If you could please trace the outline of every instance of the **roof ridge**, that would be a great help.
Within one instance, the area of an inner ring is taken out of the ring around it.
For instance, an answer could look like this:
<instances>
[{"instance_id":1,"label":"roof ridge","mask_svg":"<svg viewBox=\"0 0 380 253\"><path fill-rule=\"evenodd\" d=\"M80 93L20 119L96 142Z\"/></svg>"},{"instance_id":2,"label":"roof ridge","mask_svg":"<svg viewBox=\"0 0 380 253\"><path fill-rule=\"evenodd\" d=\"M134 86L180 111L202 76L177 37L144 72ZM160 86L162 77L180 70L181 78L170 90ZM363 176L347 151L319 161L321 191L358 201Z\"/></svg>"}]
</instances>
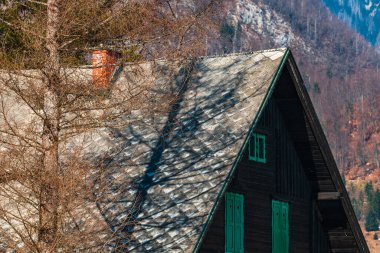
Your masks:
<instances>
[{"instance_id":1,"label":"roof ridge","mask_svg":"<svg viewBox=\"0 0 380 253\"><path fill-rule=\"evenodd\" d=\"M230 53L223 54L207 55L199 57L201 59L210 58L214 58L225 57L232 56L247 55L257 53L274 52L283 50L285 53L285 50L288 48L286 47L282 47L278 48L268 49L263 50L249 51L244 52Z\"/></svg>"},{"instance_id":2,"label":"roof ridge","mask_svg":"<svg viewBox=\"0 0 380 253\"><path fill-rule=\"evenodd\" d=\"M280 48L266 49L265 50L249 51L233 53L218 54L212 55L206 55L202 56L194 57L194 59L209 59L226 57L243 55L247 55L270 52L283 51L285 54L287 47L278 47ZM138 62L128 63L124 63L124 65L138 65L146 63L157 62L165 62L170 61L170 60L163 58L156 58L158 59ZM84 65L77 67L80 69L91 69L93 65ZM121 64L116 63L115 66L120 66ZM191 60L191 58L187 58L189 59L181 59L184 60ZM175 60L172 61L182 61L179 59Z\"/></svg>"}]
</instances>

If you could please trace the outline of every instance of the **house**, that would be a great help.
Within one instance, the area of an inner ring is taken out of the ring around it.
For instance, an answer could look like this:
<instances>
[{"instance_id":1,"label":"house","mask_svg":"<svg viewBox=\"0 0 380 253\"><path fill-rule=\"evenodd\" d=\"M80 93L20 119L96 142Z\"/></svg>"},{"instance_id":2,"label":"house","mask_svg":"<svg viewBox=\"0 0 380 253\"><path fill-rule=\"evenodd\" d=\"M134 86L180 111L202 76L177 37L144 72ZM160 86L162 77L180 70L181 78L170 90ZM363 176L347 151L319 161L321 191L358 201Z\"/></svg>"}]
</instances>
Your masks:
<instances>
[{"instance_id":1,"label":"house","mask_svg":"<svg viewBox=\"0 0 380 253\"><path fill-rule=\"evenodd\" d=\"M273 76L266 81L265 97L258 97L260 105L248 129L247 136L225 181L196 246L200 252L313 252L369 252L368 248L362 234L328 144L309 97L303 85L298 69L290 51L286 50L281 57L281 61L272 66ZM258 68L268 69L266 58L257 61ZM255 75L253 82L258 86L263 79ZM263 52L271 58L276 58L274 52Z\"/></svg>"},{"instance_id":2,"label":"house","mask_svg":"<svg viewBox=\"0 0 380 253\"><path fill-rule=\"evenodd\" d=\"M116 85L127 83L143 84L147 78L158 86L148 95L176 94L168 110L156 111L148 116L141 114L138 108L128 116L132 123L121 129L105 129L95 140L89 151L94 156L102 156L105 145L111 147L107 152L112 159L106 161L108 165L104 185L95 185L93 190L96 202L89 206L98 212L90 218L100 226L107 226L112 232L113 239L106 242L103 251L120 252L261 252L283 253L292 252L369 252L335 162L292 55L289 48L202 58L183 62L180 67L168 70L165 60L150 66L147 62L141 71L149 70L152 74L138 79L134 71L117 70L112 82ZM104 80L96 76L97 86L104 87ZM164 77L168 71L175 72L175 76ZM168 78L171 86L167 88Z\"/></svg>"},{"instance_id":3,"label":"house","mask_svg":"<svg viewBox=\"0 0 380 253\"><path fill-rule=\"evenodd\" d=\"M124 201L122 210L129 210L130 217L123 231L130 236L126 248L132 252L269 252L277 253L296 252L369 252L328 144L290 50L286 49L273 50L196 59L177 73L176 84L180 88L178 98L167 115L155 115L156 119L142 119L117 135L124 136L123 151L120 160L133 161L134 165L124 165L123 170L126 183L120 196ZM103 217L111 217L104 211ZM157 122L165 122L160 127Z\"/></svg>"}]
</instances>

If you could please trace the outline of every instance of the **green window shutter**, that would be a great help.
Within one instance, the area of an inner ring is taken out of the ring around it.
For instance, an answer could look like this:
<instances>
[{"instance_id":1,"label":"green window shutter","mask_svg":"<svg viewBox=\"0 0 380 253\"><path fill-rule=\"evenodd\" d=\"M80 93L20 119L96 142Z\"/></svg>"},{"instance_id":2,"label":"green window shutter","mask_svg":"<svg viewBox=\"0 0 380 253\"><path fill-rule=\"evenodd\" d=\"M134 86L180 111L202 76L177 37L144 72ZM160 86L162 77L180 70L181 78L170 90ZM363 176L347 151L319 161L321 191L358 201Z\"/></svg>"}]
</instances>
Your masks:
<instances>
[{"instance_id":1,"label":"green window shutter","mask_svg":"<svg viewBox=\"0 0 380 253\"><path fill-rule=\"evenodd\" d=\"M289 219L288 217L289 207L288 203L273 200L272 203L272 253L289 253Z\"/></svg>"},{"instance_id":2,"label":"green window shutter","mask_svg":"<svg viewBox=\"0 0 380 253\"><path fill-rule=\"evenodd\" d=\"M277 201L273 200L272 203L272 253L281 253L281 246L282 242L281 233L281 227L280 229L281 223L281 203Z\"/></svg>"},{"instance_id":3,"label":"green window shutter","mask_svg":"<svg viewBox=\"0 0 380 253\"><path fill-rule=\"evenodd\" d=\"M282 206L282 238L284 253L287 253L289 250L289 222L288 211L289 207L288 203L284 203L283 201Z\"/></svg>"},{"instance_id":4,"label":"green window shutter","mask_svg":"<svg viewBox=\"0 0 380 253\"><path fill-rule=\"evenodd\" d=\"M228 253L233 253L234 245L233 238L234 240L234 198L233 194L229 193L226 193L225 198L225 252Z\"/></svg>"},{"instance_id":5,"label":"green window shutter","mask_svg":"<svg viewBox=\"0 0 380 253\"><path fill-rule=\"evenodd\" d=\"M264 135L258 134L257 137L257 147L258 152L257 157L257 161L264 163L266 163L266 136Z\"/></svg>"},{"instance_id":6,"label":"green window shutter","mask_svg":"<svg viewBox=\"0 0 380 253\"><path fill-rule=\"evenodd\" d=\"M234 252L237 253L243 253L244 251L244 196L239 194L233 194L235 195L235 199L234 205L235 203L234 214L234 247Z\"/></svg>"},{"instance_id":7,"label":"green window shutter","mask_svg":"<svg viewBox=\"0 0 380 253\"><path fill-rule=\"evenodd\" d=\"M266 163L266 137L267 136L263 135L263 162Z\"/></svg>"},{"instance_id":8,"label":"green window shutter","mask_svg":"<svg viewBox=\"0 0 380 253\"><path fill-rule=\"evenodd\" d=\"M255 161L258 161L260 156L260 152L259 139L260 135L259 134L255 134Z\"/></svg>"},{"instance_id":9,"label":"green window shutter","mask_svg":"<svg viewBox=\"0 0 380 253\"><path fill-rule=\"evenodd\" d=\"M244 196L239 194L229 193L227 192L225 196L225 253L244 253Z\"/></svg>"},{"instance_id":10,"label":"green window shutter","mask_svg":"<svg viewBox=\"0 0 380 253\"><path fill-rule=\"evenodd\" d=\"M262 134L254 133L253 133L249 141L248 151L249 159L249 160L258 161L256 162L266 163L266 136Z\"/></svg>"},{"instance_id":11,"label":"green window shutter","mask_svg":"<svg viewBox=\"0 0 380 253\"><path fill-rule=\"evenodd\" d=\"M256 161L257 159L257 142L256 133L253 133L249 141L249 160L251 160Z\"/></svg>"}]
</instances>

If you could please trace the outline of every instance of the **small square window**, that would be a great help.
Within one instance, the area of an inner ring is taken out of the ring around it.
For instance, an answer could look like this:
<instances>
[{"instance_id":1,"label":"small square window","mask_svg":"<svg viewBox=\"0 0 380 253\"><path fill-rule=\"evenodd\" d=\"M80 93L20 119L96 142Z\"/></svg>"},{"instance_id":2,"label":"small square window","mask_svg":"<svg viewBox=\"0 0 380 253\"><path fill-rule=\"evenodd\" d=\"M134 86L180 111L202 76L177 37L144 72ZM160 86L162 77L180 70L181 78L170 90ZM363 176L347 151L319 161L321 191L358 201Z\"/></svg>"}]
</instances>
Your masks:
<instances>
[{"instance_id":1,"label":"small square window","mask_svg":"<svg viewBox=\"0 0 380 253\"><path fill-rule=\"evenodd\" d=\"M249 141L249 160L255 161L263 163L266 163L266 136L262 134L254 133L253 133Z\"/></svg>"}]
</instances>

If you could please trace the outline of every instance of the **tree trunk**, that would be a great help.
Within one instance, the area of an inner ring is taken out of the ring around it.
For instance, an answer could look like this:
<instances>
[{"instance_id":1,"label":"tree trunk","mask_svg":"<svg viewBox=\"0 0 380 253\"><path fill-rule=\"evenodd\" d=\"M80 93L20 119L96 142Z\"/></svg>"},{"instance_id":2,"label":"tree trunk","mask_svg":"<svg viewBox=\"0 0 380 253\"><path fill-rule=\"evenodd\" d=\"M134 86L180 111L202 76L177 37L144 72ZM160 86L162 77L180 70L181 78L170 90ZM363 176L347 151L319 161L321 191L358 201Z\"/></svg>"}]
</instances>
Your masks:
<instances>
[{"instance_id":1,"label":"tree trunk","mask_svg":"<svg viewBox=\"0 0 380 253\"><path fill-rule=\"evenodd\" d=\"M59 173L60 175L58 160L59 126L59 110L60 68L57 37L59 28L59 0L48 0L47 5L47 19L46 42L46 47L49 54L46 62L45 71L46 77L44 83L45 87L44 100L44 110L45 116L43 128L43 145L44 149L43 160L44 164L41 176L40 216L39 240L43 247L43 252L54 252L57 246L58 215L59 199Z\"/></svg>"}]
</instances>

